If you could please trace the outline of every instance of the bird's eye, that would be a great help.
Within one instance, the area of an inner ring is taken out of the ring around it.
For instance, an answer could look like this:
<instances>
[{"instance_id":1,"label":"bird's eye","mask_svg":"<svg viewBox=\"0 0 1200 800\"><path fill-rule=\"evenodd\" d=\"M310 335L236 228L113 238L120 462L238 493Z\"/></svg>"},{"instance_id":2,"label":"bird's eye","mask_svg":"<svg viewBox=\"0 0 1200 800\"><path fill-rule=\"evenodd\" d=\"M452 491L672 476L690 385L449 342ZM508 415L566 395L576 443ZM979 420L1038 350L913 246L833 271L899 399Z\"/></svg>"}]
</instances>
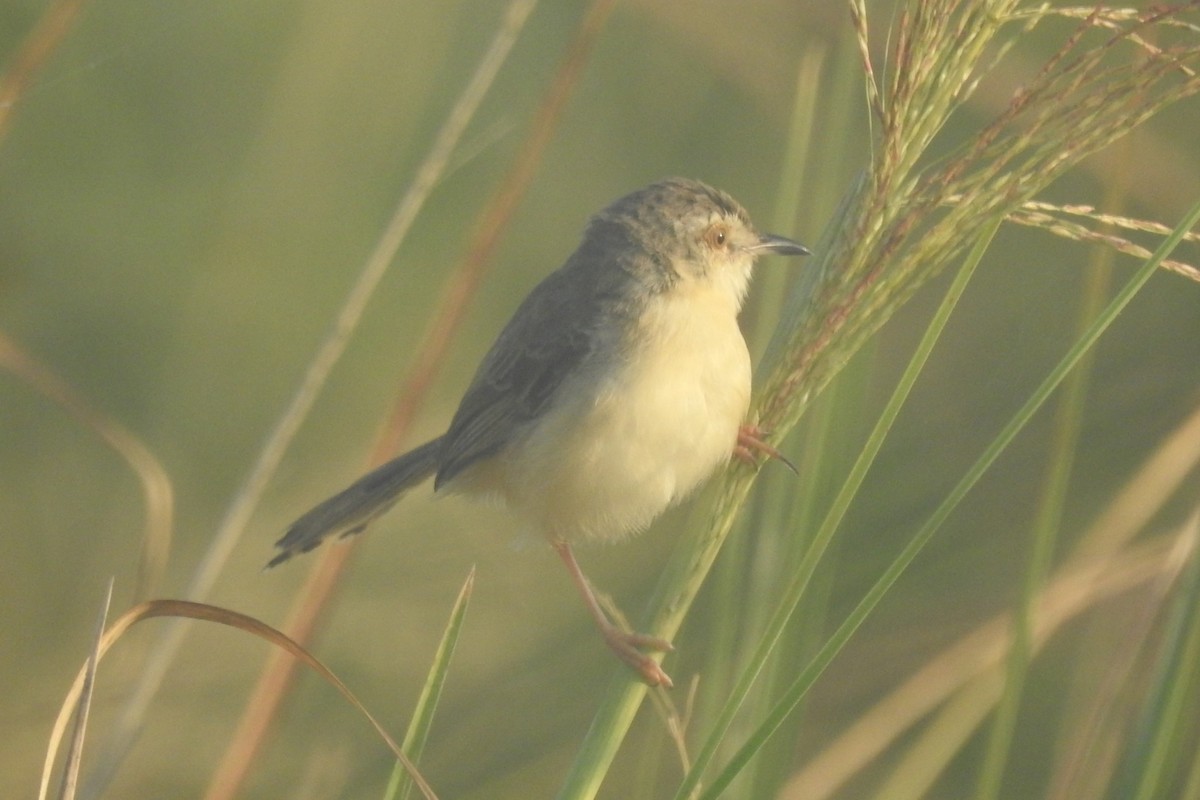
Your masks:
<instances>
[{"instance_id":1,"label":"bird's eye","mask_svg":"<svg viewBox=\"0 0 1200 800\"><path fill-rule=\"evenodd\" d=\"M711 226L705 233L704 240L712 249L719 249L724 247L728 238L728 230L724 225L719 224Z\"/></svg>"}]
</instances>

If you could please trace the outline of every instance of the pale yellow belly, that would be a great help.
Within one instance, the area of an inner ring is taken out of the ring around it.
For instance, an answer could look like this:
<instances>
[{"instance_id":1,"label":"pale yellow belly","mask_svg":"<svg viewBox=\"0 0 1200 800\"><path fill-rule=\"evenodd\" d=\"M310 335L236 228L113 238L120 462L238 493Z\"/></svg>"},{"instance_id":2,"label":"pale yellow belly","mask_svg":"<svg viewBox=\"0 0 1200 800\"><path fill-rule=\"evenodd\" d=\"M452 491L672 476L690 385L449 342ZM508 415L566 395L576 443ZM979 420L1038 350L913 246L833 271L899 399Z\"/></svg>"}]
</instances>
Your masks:
<instances>
[{"instance_id":1,"label":"pale yellow belly","mask_svg":"<svg viewBox=\"0 0 1200 800\"><path fill-rule=\"evenodd\" d=\"M710 307L700 300L685 307L674 304L657 309L662 319L650 320L656 334L620 366L602 377L586 377L562 388L561 399L523 442L514 445L503 457L502 493L508 505L547 537L614 539L640 530L671 505L680 501L729 459L750 400L750 360L733 311L726 305Z\"/></svg>"}]
</instances>

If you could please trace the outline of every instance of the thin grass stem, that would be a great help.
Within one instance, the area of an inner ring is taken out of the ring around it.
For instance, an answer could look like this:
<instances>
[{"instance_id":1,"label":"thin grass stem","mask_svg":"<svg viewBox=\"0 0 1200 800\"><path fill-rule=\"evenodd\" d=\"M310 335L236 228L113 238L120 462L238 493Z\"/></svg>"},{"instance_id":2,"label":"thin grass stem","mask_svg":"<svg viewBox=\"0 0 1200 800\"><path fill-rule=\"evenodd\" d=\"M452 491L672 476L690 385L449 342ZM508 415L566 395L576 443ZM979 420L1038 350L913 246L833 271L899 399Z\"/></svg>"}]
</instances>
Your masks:
<instances>
[{"instance_id":1,"label":"thin grass stem","mask_svg":"<svg viewBox=\"0 0 1200 800\"><path fill-rule=\"evenodd\" d=\"M402 743L401 748L413 765L419 764L433 721L463 625L474 584L476 570L472 567L456 599ZM385 800L407 800L412 788L412 778L403 764L397 761L384 794Z\"/></svg>"},{"instance_id":2,"label":"thin grass stem","mask_svg":"<svg viewBox=\"0 0 1200 800\"><path fill-rule=\"evenodd\" d=\"M1032 657L1036 604L1050 570L1081 430L1083 413L1090 377L1095 359L1094 351L1089 351L1066 379L1061 399L1057 407L1049 460L1031 533L1032 547L1015 614L1007 677L991 730L977 789L980 800L994 800L999 797L1006 762L1015 732L1020 702ZM1087 274L1077 325L1079 335L1084 333L1088 323L1101 309L1110 284L1111 251L1095 250L1092 267Z\"/></svg>"},{"instance_id":3,"label":"thin grass stem","mask_svg":"<svg viewBox=\"0 0 1200 800\"><path fill-rule=\"evenodd\" d=\"M743 673L717 723L713 728L693 767L676 794L677 799L687 797L699 783L702 775L767 657L776 644L787 622L798 606L821 559L867 474L927 360L999 225L998 220L981 238L960 269L933 317L891 396L825 517L793 580L784 593L748 667ZM728 775L723 781L731 780L733 775Z\"/></svg>"},{"instance_id":4,"label":"thin grass stem","mask_svg":"<svg viewBox=\"0 0 1200 800\"><path fill-rule=\"evenodd\" d=\"M375 466L394 455L427 396L492 260L493 255L519 203L531 184L535 171L573 93L614 4L614 0L595 0L580 22L553 81L543 97L528 134L512 166L484 212L470 240L466 255L453 271L429 327L416 350L416 356L369 457L368 466ZM239 727L239 734L229 746L221 771L238 769L243 775L278 708L295 667L287 660L273 656L256 686ZM337 548L327 548L317 561L288 616L285 628L300 641L308 641L322 612L329 603L361 538Z\"/></svg>"},{"instance_id":5,"label":"thin grass stem","mask_svg":"<svg viewBox=\"0 0 1200 800\"><path fill-rule=\"evenodd\" d=\"M265 442L256 461L234 497L195 572L184 596L197 601L208 596L241 536L284 455L353 334L369 300L381 280L508 55L537 0L512 0L493 40L441 128L429 152L342 305L331 330L310 363L298 389ZM172 621L150 652L140 679L110 737L105 757L101 758L95 778L98 790L107 784L139 733L148 709L182 643L187 627L183 620Z\"/></svg>"},{"instance_id":6,"label":"thin grass stem","mask_svg":"<svg viewBox=\"0 0 1200 800\"><path fill-rule=\"evenodd\" d=\"M1194 747L1194 702L1197 692L1197 675L1200 668L1200 562L1194 545L1200 540L1200 507L1196 507L1187 524L1190 549L1183 590L1177 592L1164 645L1167 655L1162 661L1164 680L1157 682L1150 694L1150 707L1142 728L1147 735L1136 738L1135 755L1130 764L1140 771L1135 788L1128 796L1133 800L1149 800L1166 796L1170 790L1171 761L1183 757L1192 758L1191 752Z\"/></svg>"},{"instance_id":7,"label":"thin grass stem","mask_svg":"<svg viewBox=\"0 0 1200 800\"><path fill-rule=\"evenodd\" d=\"M800 701L848 640L921 551L962 500L1075 366L1160 266L1161 262L1181 240L1184 234L1200 220L1199 201L1156 251L1153 257L1146 261L1075 344L990 444L899 555L830 638L820 652L798 676L775 708L701 796L701 800L710 800L718 796L749 760L753 757Z\"/></svg>"}]
</instances>

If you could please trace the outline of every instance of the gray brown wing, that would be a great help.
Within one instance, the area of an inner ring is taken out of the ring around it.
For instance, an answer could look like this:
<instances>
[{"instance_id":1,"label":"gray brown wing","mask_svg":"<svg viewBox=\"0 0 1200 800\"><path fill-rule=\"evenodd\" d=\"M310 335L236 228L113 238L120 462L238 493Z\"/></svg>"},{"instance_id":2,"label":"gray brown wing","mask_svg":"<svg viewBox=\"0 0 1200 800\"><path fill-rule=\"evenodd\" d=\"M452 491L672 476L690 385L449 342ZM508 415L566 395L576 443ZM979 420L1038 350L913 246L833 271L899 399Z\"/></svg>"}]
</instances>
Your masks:
<instances>
[{"instance_id":1,"label":"gray brown wing","mask_svg":"<svg viewBox=\"0 0 1200 800\"><path fill-rule=\"evenodd\" d=\"M436 489L479 460L495 455L522 429L543 412L566 376L573 372L591 353L593 321L598 311L596 298L588 299L589 288L561 270L548 276L523 302L484 359L465 394L445 436L435 484Z\"/></svg>"}]
</instances>

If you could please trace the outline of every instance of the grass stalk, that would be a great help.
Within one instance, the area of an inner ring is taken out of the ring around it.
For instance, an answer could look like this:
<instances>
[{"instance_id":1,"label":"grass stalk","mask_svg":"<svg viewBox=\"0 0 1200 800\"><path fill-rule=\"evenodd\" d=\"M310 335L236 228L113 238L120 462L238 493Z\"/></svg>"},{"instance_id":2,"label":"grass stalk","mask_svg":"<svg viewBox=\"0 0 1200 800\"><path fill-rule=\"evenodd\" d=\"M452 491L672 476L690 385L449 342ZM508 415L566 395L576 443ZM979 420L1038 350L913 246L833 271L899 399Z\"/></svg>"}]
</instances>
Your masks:
<instances>
[{"instance_id":1,"label":"grass stalk","mask_svg":"<svg viewBox=\"0 0 1200 800\"><path fill-rule=\"evenodd\" d=\"M497 33L439 132L429 152L342 305L333 326L310 363L299 388L262 447L256 461L234 497L194 574L185 595L195 601L207 597L245 530L251 516L332 369L343 354L367 304L436 183L535 6L535 0L512 0ZM135 690L109 738L106 753L100 760L95 778L97 789L106 785L135 740L148 710L187 632L184 620L173 621L154 645Z\"/></svg>"},{"instance_id":2,"label":"grass stalk","mask_svg":"<svg viewBox=\"0 0 1200 800\"><path fill-rule=\"evenodd\" d=\"M893 800L888 791L902 785L910 787L909 778L930 783L974 732L962 723L968 714L982 723L1000 697L1004 680L1004 662L1011 626L1011 613L993 617L938 653L858 719L788 780L785 796L827 800L929 713L939 710L875 795L882 800ZM1177 557L1181 533L1131 545L1098 564L1060 569L1039 599L1037 637L1038 648L1068 622L1111 599L1170 580L1179 571ZM957 730L962 736L934 736L935 728L945 734ZM1095 796L1068 792L1052 796L1068 797ZM990 684L994 690L985 693L981 685ZM979 704L972 711L968 702Z\"/></svg>"},{"instance_id":3,"label":"grass stalk","mask_svg":"<svg viewBox=\"0 0 1200 800\"><path fill-rule=\"evenodd\" d=\"M902 407L992 238L998 222L981 240L960 269L932 319L890 398L814 537L789 586L784 592L752 658L743 672L716 724L712 727L705 745L698 754L692 769L677 792L676 798L685 798L699 785L704 769L708 767L729 726L795 610L799 605L819 564L876 457Z\"/></svg>"},{"instance_id":4,"label":"grass stalk","mask_svg":"<svg viewBox=\"0 0 1200 800\"><path fill-rule=\"evenodd\" d=\"M1050 571L1082 425L1083 412L1095 356L1090 350L1066 379L1061 399L1057 407L1047 469L1031 531L1031 553L1017 603L1005 687L992 726L979 779L978 796L980 800L995 800L999 797L1005 766L1014 736L1026 676L1032 659L1036 605ZM1095 248L1092 269L1086 273L1082 302L1077 320L1078 333L1083 334L1089 321L1100 311L1110 284L1112 251Z\"/></svg>"},{"instance_id":5,"label":"grass stalk","mask_svg":"<svg viewBox=\"0 0 1200 800\"><path fill-rule=\"evenodd\" d=\"M1012 45L996 38L1003 27L1019 20L1029 27L1050 16L1018 17L1014 3L914 3L905 4L893 34L886 88L874 92L882 131L872 167L850 192L796 287L766 358L769 369L756 408L758 424L783 436L792 428L815 396L874 332L942 266L962 256L989 229L1086 156L1120 138L1156 112L1200 90L1200 81L1187 64L1200 59L1195 43L1147 52L1141 29L1188 10L1189 5L1156 10L1127 22L1098 47L1091 47L1095 18L1086 18L1000 116L950 156L921 169L920 160L949 117L974 91L980 68ZM748 743L718 780L730 781L793 708L830 658L1065 374L1055 370L1016 415L827 646L793 684L781 706L759 727L764 736ZM733 469L719 486L710 525L682 541L661 582L648 632L671 639L749 492L753 474ZM560 794L564 798L593 798L646 690L620 679L611 688ZM1106 311L1109 323L1162 262L1162 247ZM1105 327L1100 325L1081 338L1062 363L1073 366ZM1141 48L1142 58L1111 66L1108 54L1124 44ZM865 9L855 6L861 52L867 55ZM1183 232L1178 228L1167 242L1176 243ZM875 69L863 64L872 86ZM703 769L703 750L692 770Z\"/></svg>"},{"instance_id":6,"label":"grass stalk","mask_svg":"<svg viewBox=\"0 0 1200 800\"><path fill-rule=\"evenodd\" d=\"M68 720L82 697L87 676L112 648L137 624L149 619L165 618L175 622L181 619L204 621L236 629L261 639L305 664L339 692L344 699L366 719L380 739L406 768L426 800L436 800L436 794L385 728L368 710L343 681L299 643L280 631L255 618L226 608L184 600L151 600L136 605L119 616L103 633L84 667L80 669L61 706L51 733L43 770L39 800L46 800L50 775Z\"/></svg>"},{"instance_id":7,"label":"grass stalk","mask_svg":"<svg viewBox=\"0 0 1200 800\"><path fill-rule=\"evenodd\" d=\"M1138 773L1135 788L1127 795L1134 800L1151 800L1169 795L1172 790L1170 772L1181 758L1193 759L1196 726L1193 712L1200 685L1196 677L1200 668L1200 563L1195 546L1200 539L1200 507L1196 508L1186 525L1190 544L1184 584L1176 594L1164 643L1165 656L1161 660L1161 680L1155 681L1140 730L1135 732L1130 767Z\"/></svg>"},{"instance_id":8,"label":"grass stalk","mask_svg":"<svg viewBox=\"0 0 1200 800\"><path fill-rule=\"evenodd\" d=\"M377 466L395 453L424 402L487 271L495 251L519 203L531 184L535 171L570 99L615 1L595 0L580 22L558 70L535 115L531 128L513 165L480 218L463 259L453 271L391 411L369 457L368 466ZM295 667L290 660L272 657L256 686L239 727L240 734L232 741L218 773L243 778L279 707ZM360 539L354 539L340 547L325 549L317 560L284 626L298 641L309 641L322 611L328 606ZM232 794L209 794L207 800L218 800Z\"/></svg>"},{"instance_id":9,"label":"grass stalk","mask_svg":"<svg viewBox=\"0 0 1200 800\"><path fill-rule=\"evenodd\" d=\"M798 676L772 712L700 797L704 800L715 798L756 753L808 691L816 680L899 577L908 567L965 496L1087 352L1148 280L1160 267L1160 263L1200 219L1199 201L1156 251L1137 271L1076 343L990 444L900 554L839 627L819 653Z\"/></svg>"},{"instance_id":10,"label":"grass stalk","mask_svg":"<svg viewBox=\"0 0 1200 800\"><path fill-rule=\"evenodd\" d=\"M87 5L87 0L56 0L46 7L35 27L25 39L10 61L0 79L0 143L4 139L11 126L17 107L34 82L38 73L70 33L76 20Z\"/></svg>"},{"instance_id":11,"label":"grass stalk","mask_svg":"<svg viewBox=\"0 0 1200 800\"><path fill-rule=\"evenodd\" d=\"M796 500L794 492L771 492L768 485L773 477L794 485L793 475L770 469L756 491L758 499L738 527L743 535L734 535L716 565L712 583L712 607L732 610L746 608L748 613L726 613L714 615L706 637L709 644L702 663L698 723L702 725L707 710L719 706L739 662L727 656L740 651L746 635L762 628L765 606L744 603L746 581L762 586L775 582L780 568L783 543L748 535L751 530L776 530ZM809 180L813 128L818 117L819 89L826 59L826 48L816 48L803 57L797 69L792 112L783 155L783 166L769 230L790 234L799 219L801 209L808 210L803 189L813 183ZM795 267L772 264L757 269L751 306L743 311L742 322L752 349L768 340L779 310L771 306L788 295L787 286L795 281ZM805 488L812 489L818 472L806 464L799 477ZM806 447L801 451L806 461L818 452Z\"/></svg>"},{"instance_id":12,"label":"grass stalk","mask_svg":"<svg viewBox=\"0 0 1200 800\"><path fill-rule=\"evenodd\" d=\"M75 418L78 423L93 432L115 452L138 478L143 497L144 517L136 580L133 595L135 601L144 600L158 591L165 573L172 542L174 522L174 492L171 479L160 461L143 441L121 423L95 408L67 382L4 334L0 332L0 366L12 372Z\"/></svg>"},{"instance_id":13,"label":"grass stalk","mask_svg":"<svg viewBox=\"0 0 1200 800\"><path fill-rule=\"evenodd\" d=\"M438 703L448 675L449 667L461 633L474 583L476 569L472 568L458 595L445 628L401 746L413 765L419 763L432 726ZM385 800L407 800L412 788L412 777L405 768L404 764L398 762L394 767L384 794Z\"/></svg>"},{"instance_id":14,"label":"grass stalk","mask_svg":"<svg viewBox=\"0 0 1200 800\"><path fill-rule=\"evenodd\" d=\"M1115 539L1120 543L1091 558L1072 558L1060 566L1039 599L1036 633L1038 646L1068 622L1094 606L1150 582L1168 581L1175 571L1173 552L1179 549L1179 534L1131 543L1135 533L1143 528L1153 511L1129 500L1150 496L1159 508L1200 461L1200 408L1154 452L1083 534L1083 539ZM967 684L988 672L995 673L997 690L977 713L981 722L999 696L1003 681L1001 669L1011 630L1010 613L992 618L942 649L835 738L788 780L789 796L824 800L941 704L956 704L951 698ZM1097 769L1097 758L1090 755L1097 748L1084 741L1059 769L1048 796L1054 798L1094 797L1098 791L1082 791L1076 786L1078 773L1086 770L1090 781ZM937 758L942 767L965 740L941 741L941 754L934 755L932 746L918 757ZM1104 722L1100 713L1092 713L1087 727L1098 736L1118 727ZM930 774L931 764L908 765L909 755L894 769L895 773ZM1099 703L1110 704L1120 679L1108 680ZM1123 674L1131 653L1116 666ZM1114 538L1114 525L1122 530ZM912 750L923 749L919 740Z\"/></svg>"},{"instance_id":15,"label":"grass stalk","mask_svg":"<svg viewBox=\"0 0 1200 800\"><path fill-rule=\"evenodd\" d=\"M59 800L75 800L82 760L83 748L93 698L95 693L96 673L100 658L100 648L112 599L114 580L110 578L103 603L97 619L92 648L84 668L83 679L70 739L60 788L58 795Z\"/></svg>"},{"instance_id":16,"label":"grass stalk","mask_svg":"<svg viewBox=\"0 0 1200 800\"><path fill-rule=\"evenodd\" d=\"M756 653L732 694L721 719L732 720L746 693L757 677L758 666L774 647L787 622L798 606L820 561L854 498L945 326L999 225L998 221L979 241L960 269L932 319L890 398L820 526L792 582L783 595L765 635L761 639ZM699 784L703 769L709 765L710 758L729 725L714 727L692 770L677 793L677 798L686 797ZM716 796L712 791L725 787L748 760L743 747L729 763L738 765L736 770L724 770L701 796ZM811 675L814 681L819 671Z\"/></svg>"}]
</instances>

